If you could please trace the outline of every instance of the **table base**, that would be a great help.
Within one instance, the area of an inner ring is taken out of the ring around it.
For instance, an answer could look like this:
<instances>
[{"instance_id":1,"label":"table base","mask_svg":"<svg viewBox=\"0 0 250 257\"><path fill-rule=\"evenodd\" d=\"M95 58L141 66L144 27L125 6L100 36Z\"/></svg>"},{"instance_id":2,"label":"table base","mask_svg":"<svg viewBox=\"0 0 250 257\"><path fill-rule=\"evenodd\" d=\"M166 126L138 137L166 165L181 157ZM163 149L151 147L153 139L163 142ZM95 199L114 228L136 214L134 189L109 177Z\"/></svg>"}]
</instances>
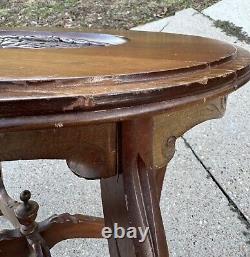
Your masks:
<instances>
[{"instance_id":1,"label":"table base","mask_svg":"<svg viewBox=\"0 0 250 257\"><path fill-rule=\"evenodd\" d=\"M3 183L2 172L0 174L0 205L1 215L6 217L16 229L0 231L0 257L49 257L51 248L61 241L73 238L102 238L102 229L104 225L113 228L115 223L124 228L133 227L149 228L149 232L144 242L139 242L140 238L133 239L125 238L121 239L112 237L109 240L110 257L168 257L169 255L160 209L160 198L162 186L167 164L174 155L175 142L185 131L206 120L223 116L226 106L226 97L216 99L184 109L177 110L171 113L159 114L159 116L138 118L113 124L99 125L92 129L86 128L66 128L49 131L33 131L22 134L7 134L2 142L7 147L0 151L1 160L52 158L59 158L66 159L71 170L80 177L100 179L104 214L104 218L92 217L79 214L73 215L67 214L55 215L42 222L36 223L36 218L39 206L36 202L30 200L31 194L27 191L23 192L20 197L22 202L17 202L8 195ZM38 142L38 146L28 153L24 150L32 146L33 142ZM49 149L42 148L47 145L51 145ZM102 158L102 153L106 153L106 158ZM93 167L83 165L92 163ZM90 145L90 141L96 143L96 145ZM117 160L116 166L112 160Z\"/></svg>"}]
</instances>

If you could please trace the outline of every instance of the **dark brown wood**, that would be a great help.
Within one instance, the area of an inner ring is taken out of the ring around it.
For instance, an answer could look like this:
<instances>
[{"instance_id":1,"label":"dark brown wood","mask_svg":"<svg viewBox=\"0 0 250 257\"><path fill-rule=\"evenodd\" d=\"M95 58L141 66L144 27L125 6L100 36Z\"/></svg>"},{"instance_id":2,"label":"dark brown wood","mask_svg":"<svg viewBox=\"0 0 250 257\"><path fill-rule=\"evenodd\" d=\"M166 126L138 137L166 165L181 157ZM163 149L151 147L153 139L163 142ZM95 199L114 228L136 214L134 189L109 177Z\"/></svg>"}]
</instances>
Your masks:
<instances>
[{"instance_id":1,"label":"dark brown wood","mask_svg":"<svg viewBox=\"0 0 250 257\"><path fill-rule=\"evenodd\" d=\"M94 122L115 121L141 115L143 106L143 113L157 113L186 106L186 105L204 101L206 99L218 97L229 93L241 86L250 79L250 54L245 50L220 41L192 36L177 35L171 34L128 31L122 32L106 31L107 34L117 34L128 39L125 43L116 46L79 48L47 49L0 49L0 79L1 83L0 94L0 129L16 130L21 129L31 129L44 127L73 126ZM97 39L101 41L110 36L101 34L92 34Z\"/></svg>"},{"instance_id":2,"label":"dark brown wood","mask_svg":"<svg viewBox=\"0 0 250 257\"><path fill-rule=\"evenodd\" d=\"M116 175L118 176L105 179L101 179L101 187L103 207L104 214L105 220L105 226L113 228L115 223L122 227L126 229L129 227L128 213L125 198L124 185L123 174ZM135 250L134 245L132 241L126 237L122 239L112 237L108 240L109 246L110 257L135 257Z\"/></svg>"},{"instance_id":3,"label":"dark brown wood","mask_svg":"<svg viewBox=\"0 0 250 257\"><path fill-rule=\"evenodd\" d=\"M39 252L39 247L43 247L42 249L47 251L42 256L49 256L49 251L53 246L62 241L67 239L80 238L102 238L101 231L104 225L104 219L95 217L80 215L71 215L66 213L59 215L55 215L46 220L42 222L37 224L37 229L33 235L25 236L21 233L19 229L11 230L6 230L0 231L0 257L26 257L30 255L34 250ZM27 247L28 244L30 244L32 248Z\"/></svg>"},{"instance_id":4,"label":"dark brown wood","mask_svg":"<svg viewBox=\"0 0 250 257\"><path fill-rule=\"evenodd\" d=\"M40 232L42 236L46 241L50 249L55 245L60 242L67 239L82 238L102 238L101 232L104 225L104 219L102 218L83 215L78 214L72 215L66 213L59 215L55 215L40 224Z\"/></svg>"},{"instance_id":5,"label":"dark brown wood","mask_svg":"<svg viewBox=\"0 0 250 257\"><path fill-rule=\"evenodd\" d=\"M45 159L63 159L67 160L67 164L74 173L81 177L92 179L114 176L116 161L116 128L115 124L108 124L104 124L73 128L59 128L44 130L25 131L0 134L0 161L22 160Z\"/></svg>"},{"instance_id":6,"label":"dark brown wood","mask_svg":"<svg viewBox=\"0 0 250 257\"><path fill-rule=\"evenodd\" d=\"M120 124L116 130L112 124L105 124L105 126L96 126L73 128L60 128L54 129L4 133L1 137L1 145L5 146L0 150L1 160L48 158L75 158L74 156L82 156L81 161L84 166L88 156L83 154L89 149L84 147L85 144L90 145L96 145L105 149L114 149L109 154L114 157L118 155L117 163L121 163L123 133L121 133ZM226 101L224 97L218 99L177 111L165 114L158 115L153 118L153 147L152 151L153 159L153 166L155 171L157 196L159 200L161 190L165 172L165 168L167 164L174 155L175 144L175 140L187 130L205 120L220 117L224 114ZM125 198L123 173L119 164L117 169L114 164L107 174L103 173L102 177L113 176L109 179L104 179L101 181L106 225L111 227L115 223L119 223L122 227L127 227L129 223L128 215ZM85 237L95 237L96 234L100 236L101 223L93 225L85 222L85 217L76 215L71 218L68 214L49 219L50 222L45 221L39 227L41 235L48 244L50 248L56 243L68 238ZM134 245L129 239L117 240L111 238L109 241L111 256L131 256L135 255ZM1 241L0 248L5 249L9 249L9 245L15 243L17 249L15 253L11 252L9 256L14 256L21 251L25 253L27 249L26 243L16 229L15 231L4 233L10 234L7 242ZM1 202L2 205L15 207L18 203L9 197L1 181L1 199L8 199ZM15 221L17 220L12 209L9 215L4 211L8 218ZM135 143L134 134L140 126L136 126L131 136L134 144ZM107 147L101 142L112 142L112 148ZM147 142L149 133L142 133L142 135L146 135L146 139L142 137L143 142ZM121 151L116 152L115 144ZM97 170L92 168L89 171L93 170L95 175ZM91 228L95 229L93 233L89 229ZM99 155L97 150L94 155ZM91 164L95 167L95 161Z\"/></svg>"},{"instance_id":7,"label":"dark brown wood","mask_svg":"<svg viewBox=\"0 0 250 257\"><path fill-rule=\"evenodd\" d=\"M158 75L165 75L165 73L178 73L186 70L193 71L206 68L207 63L214 65L229 61L237 55L237 48L231 45L216 40L192 36L161 33L126 31L103 31L96 34L80 33L69 33L69 29L60 34L61 37L79 37L93 36L100 42L105 40L105 36L112 43L116 41L122 41L121 44L112 47L94 47L71 49L73 48L51 49L1 49L1 58L0 64L1 70L1 81L6 81L14 82L18 79L20 80L33 82L38 81L70 80L75 79L79 81L80 79L89 80L95 77L100 79L95 81L98 83L108 78L114 81L118 79L125 80L131 79L133 81L140 79L153 77L154 79ZM13 35L20 34L31 35L35 32L9 32L3 31L0 35L8 33ZM126 38L125 42L119 38L111 35L118 35ZM17 67L20 61L22 64L22 68ZM47 34L53 35L51 29ZM40 35L45 34L41 30ZM40 66L34 66L37 62ZM17 53L19 58L16 60Z\"/></svg>"},{"instance_id":8,"label":"dark brown wood","mask_svg":"<svg viewBox=\"0 0 250 257\"><path fill-rule=\"evenodd\" d=\"M163 167L156 170L155 171L155 180L157 185L156 188L158 197L158 201L160 202L162 189L163 187L164 180L167 167L168 166L163 166Z\"/></svg>"},{"instance_id":9,"label":"dark brown wood","mask_svg":"<svg viewBox=\"0 0 250 257\"><path fill-rule=\"evenodd\" d=\"M149 233L144 242L140 243L138 239L109 239L110 257L168 257L168 252L159 203L166 167L174 154L176 139L197 124L210 119L222 117L225 111L227 95L241 86L250 79L250 54L246 50L220 41L197 37L171 34L124 31L113 31L84 33L70 30L60 32L0 31L0 38L7 37L0 49L0 161L35 159L64 159L75 174L88 179L101 179L102 198L106 226L112 227L115 222L126 228L132 226L145 228L149 226ZM29 193L21 196L23 203L15 201L7 194L0 172L0 214L11 221L16 229L0 231L0 257L50 257L49 250L57 243L68 238L87 237L101 238L101 230L104 225L103 219L79 215L62 214L54 216L38 224L35 220L38 209L38 204L29 200ZM19 40L17 49L13 49L13 40ZM30 49L32 43L44 49ZM77 48L72 48L71 39L75 42ZM85 47L90 40L92 45ZM55 37L60 38L60 45ZM53 44L54 48L47 49Z\"/></svg>"},{"instance_id":10,"label":"dark brown wood","mask_svg":"<svg viewBox=\"0 0 250 257\"><path fill-rule=\"evenodd\" d=\"M113 227L114 223L121 225L126 228L130 226L138 228L141 227L144 231L149 228L148 236L144 242L139 242L140 238L134 239L131 247L132 242L128 238L122 239L117 239L111 238L109 241L110 252L112 257L126 256L151 257L168 257L168 252L164 229L160 212L158 190L155 175L155 171L153 167L153 135L154 125L152 117L123 122L121 126L120 142L121 144L119 147L121 159L121 173L116 177L101 181L102 189L102 196L104 207L104 213L106 222L106 226Z\"/></svg>"},{"instance_id":11,"label":"dark brown wood","mask_svg":"<svg viewBox=\"0 0 250 257\"><path fill-rule=\"evenodd\" d=\"M148 256L157 257L168 257L168 252L164 229L160 211L155 176L155 171L153 167L153 132L154 126L152 117L147 119L142 119L127 121L122 124L122 169L124 177L124 185L128 211L129 222L131 226L137 227L141 227L145 230L148 226L149 230L149 234L145 242L141 243L136 238L134 241L137 256L144 257Z\"/></svg>"},{"instance_id":12,"label":"dark brown wood","mask_svg":"<svg viewBox=\"0 0 250 257\"><path fill-rule=\"evenodd\" d=\"M8 195L4 186L1 169L0 172L0 208L4 216L17 228L13 230L4 230L0 231L0 257L51 257L50 250L53 246L61 241L72 238L101 238L102 236L101 231L104 225L104 219L81 215L72 215L68 214L56 215L40 223L35 223L39 207L37 203L30 200L31 194L30 192L26 190L21 193L20 197L22 204L14 200ZM10 247L14 245L16 247Z\"/></svg>"},{"instance_id":13,"label":"dark brown wood","mask_svg":"<svg viewBox=\"0 0 250 257\"><path fill-rule=\"evenodd\" d=\"M175 144L177 139L193 127L203 122L211 119L215 119L223 117L226 109L227 98L228 97L224 96L217 99L200 104L197 104L193 106L186 107L185 109L177 110L154 116L154 148L153 152L155 173L157 184L158 195L160 200L160 198L163 184L167 166L170 161L173 157L175 152Z\"/></svg>"},{"instance_id":14,"label":"dark brown wood","mask_svg":"<svg viewBox=\"0 0 250 257\"><path fill-rule=\"evenodd\" d=\"M32 257L51 257L50 251L48 246L46 242L42 237L39 232L38 227L38 225L35 220L36 220L37 215L39 207L38 203L30 200L31 196L31 193L27 190L26 190L21 193L20 198L22 202L15 209L15 214L20 224L20 231L22 235L26 238L27 242L27 247L29 250L29 256Z\"/></svg>"}]
</instances>

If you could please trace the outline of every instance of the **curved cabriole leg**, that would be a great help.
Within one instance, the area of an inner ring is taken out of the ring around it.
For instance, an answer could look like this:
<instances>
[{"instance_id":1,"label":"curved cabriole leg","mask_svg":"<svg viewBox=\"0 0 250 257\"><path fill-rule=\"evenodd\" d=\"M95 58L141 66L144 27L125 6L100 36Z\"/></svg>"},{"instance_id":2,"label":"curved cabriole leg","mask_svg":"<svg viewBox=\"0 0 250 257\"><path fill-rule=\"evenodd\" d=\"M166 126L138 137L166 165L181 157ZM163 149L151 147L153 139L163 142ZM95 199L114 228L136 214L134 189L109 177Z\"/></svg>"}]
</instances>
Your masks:
<instances>
[{"instance_id":1,"label":"curved cabriole leg","mask_svg":"<svg viewBox=\"0 0 250 257\"><path fill-rule=\"evenodd\" d=\"M101 232L104 225L104 222L102 218L87 216L78 214L72 215L66 213L59 215L55 215L44 221L39 223L35 222L39 206L36 202L30 200L31 194L28 190L22 192L20 198L22 202L18 202L12 199L7 193L3 183L2 172L0 172L0 206L1 214L10 221L17 228L12 230L0 230L0 257L51 257L50 250L56 244L64 240L74 238L102 238Z\"/></svg>"},{"instance_id":2,"label":"curved cabriole leg","mask_svg":"<svg viewBox=\"0 0 250 257\"><path fill-rule=\"evenodd\" d=\"M33 235L31 238L27 237L27 240L29 247L30 252L29 257L51 257L51 255L48 247L46 243L43 239L39 234L35 234L37 235Z\"/></svg>"},{"instance_id":3,"label":"curved cabriole leg","mask_svg":"<svg viewBox=\"0 0 250 257\"><path fill-rule=\"evenodd\" d=\"M39 252L41 247L42 248L44 256L49 256L48 248L49 250L55 245L60 242L67 239L82 238L101 238L101 231L104 225L103 219L101 218L94 217L77 214L78 215L71 215L67 213L59 215L55 215L48 219L42 222L38 223L37 231L30 236L24 236L20 231L20 229L8 230L4 230L0 231L0 257L24 257L31 256L35 254L35 257Z\"/></svg>"},{"instance_id":4,"label":"curved cabriole leg","mask_svg":"<svg viewBox=\"0 0 250 257\"><path fill-rule=\"evenodd\" d=\"M35 222L39 206L36 202L30 200L31 195L29 191L24 191L20 197L22 201L14 210L14 212L20 225L20 228L9 230L4 230L0 231L0 257L51 257L50 250L53 246L62 241L67 239L78 238L101 238L101 231L104 225L103 219L101 218L94 217L77 214L73 215L66 213L59 215L55 215L45 221L38 223Z\"/></svg>"},{"instance_id":5,"label":"curved cabriole leg","mask_svg":"<svg viewBox=\"0 0 250 257\"><path fill-rule=\"evenodd\" d=\"M155 176L155 172L153 168L153 122L151 118L146 118L122 122L119 148L121 159L121 166L119 171L122 173L116 178L105 179L101 181L104 210L106 226L112 227L114 223L118 223L119 226L140 228L144 231L149 228L149 231L144 242L142 242L140 237L133 239L119 239L111 238L109 241L110 253L111 257L168 257L168 250L166 241L164 228L161 216L159 204L159 195Z\"/></svg>"}]
</instances>

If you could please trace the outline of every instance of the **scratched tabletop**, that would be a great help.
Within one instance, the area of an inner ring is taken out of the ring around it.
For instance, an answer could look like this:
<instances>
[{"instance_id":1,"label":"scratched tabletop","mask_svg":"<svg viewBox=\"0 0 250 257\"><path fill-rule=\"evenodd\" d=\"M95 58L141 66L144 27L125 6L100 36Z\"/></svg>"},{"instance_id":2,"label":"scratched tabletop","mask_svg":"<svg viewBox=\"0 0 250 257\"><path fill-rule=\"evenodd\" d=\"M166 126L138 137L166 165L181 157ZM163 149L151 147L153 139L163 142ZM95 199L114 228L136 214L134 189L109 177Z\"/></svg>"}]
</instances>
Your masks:
<instances>
[{"instance_id":1,"label":"scratched tabletop","mask_svg":"<svg viewBox=\"0 0 250 257\"><path fill-rule=\"evenodd\" d=\"M141 111L151 113L173 108L214 97L227 94L244 84L250 77L250 54L246 50L224 42L200 37L165 33L161 33L126 31L75 31L71 30L57 31L46 31L2 30L0 34L0 129L30 126L40 123L40 126L47 126L59 120L69 125L78 122L96 122L120 120L126 117L140 115Z\"/></svg>"}]
</instances>

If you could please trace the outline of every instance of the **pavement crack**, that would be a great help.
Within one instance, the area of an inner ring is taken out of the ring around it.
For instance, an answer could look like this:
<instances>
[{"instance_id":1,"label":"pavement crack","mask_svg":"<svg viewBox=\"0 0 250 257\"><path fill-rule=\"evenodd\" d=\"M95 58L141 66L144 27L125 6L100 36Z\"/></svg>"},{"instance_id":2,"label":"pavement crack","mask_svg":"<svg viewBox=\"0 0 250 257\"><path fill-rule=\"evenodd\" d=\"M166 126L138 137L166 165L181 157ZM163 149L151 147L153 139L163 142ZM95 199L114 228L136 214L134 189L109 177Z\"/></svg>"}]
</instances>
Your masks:
<instances>
[{"instance_id":1,"label":"pavement crack","mask_svg":"<svg viewBox=\"0 0 250 257\"><path fill-rule=\"evenodd\" d=\"M187 148L189 148L192 152L194 156L197 160L202 166L206 171L208 174L208 175L213 181L226 198L228 200L229 204L230 210L236 213L237 213L238 217L243 224L245 225L247 230L250 230L250 223L246 216L244 214L233 200L227 193L220 183L217 181L215 177L210 170L204 163L190 144L187 140L187 139L182 136L181 138L182 138Z\"/></svg>"},{"instance_id":2,"label":"pavement crack","mask_svg":"<svg viewBox=\"0 0 250 257\"><path fill-rule=\"evenodd\" d=\"M168 23L166 24L165 24L159 32L163 32L163 30L167 27L169 23Z\"/></svg>"}]
</instances>

